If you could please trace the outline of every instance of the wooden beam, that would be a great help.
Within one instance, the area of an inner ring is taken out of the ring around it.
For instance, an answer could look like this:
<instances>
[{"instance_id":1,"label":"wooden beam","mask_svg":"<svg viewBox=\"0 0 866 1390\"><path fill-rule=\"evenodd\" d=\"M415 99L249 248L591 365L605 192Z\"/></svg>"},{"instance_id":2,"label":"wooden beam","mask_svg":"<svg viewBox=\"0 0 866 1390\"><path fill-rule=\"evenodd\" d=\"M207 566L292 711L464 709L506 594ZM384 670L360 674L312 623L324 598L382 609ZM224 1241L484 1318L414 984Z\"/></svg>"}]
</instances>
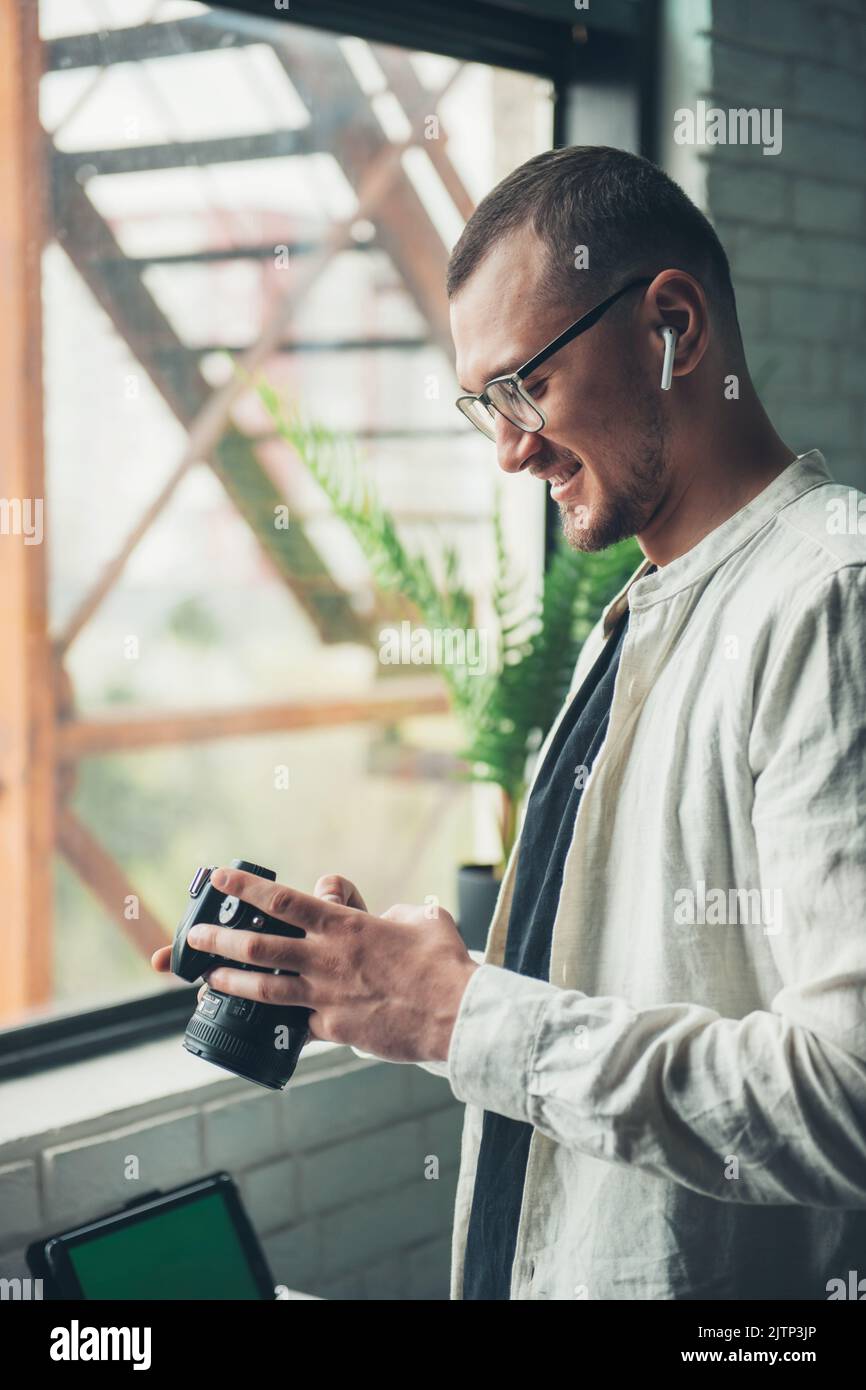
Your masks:
<instances>
[{"instance_id":1,"label":"wooden beam","mask_svg":"<svg viewBox=\"0 0 866 1390\"><path fill-rule=\"evenodd\" d=\"M57 824L58 846L71 866L124 933L138 954L148 960L156 949L169 943L172 937L151 910L143 902L122 870L92 833L66 806L59 811Z\"/></svg>"},{"instance_id":2,"label":"wooden beam","mask_svg":"<svg viewBox=\"0 0 866 1390\"><path fill-rule=\"evenodd\" d=\"M100 215L85 191L72 176L68 167L51 159L51 187L53 203L53 233L98 303L147 373L177 419L188 426L191 406L207 398L210 391L193 358L178 357L169 368L154 373L147 354L154 346L178 344L177 334L142 280L140 272L123 257L119 243L105 220Z\"/></svg>"},{"instance_id":3,"label":"wooden beam","mask_svg":"<svg viewBox=\"0 0 866 1390\"><path fill-rule=\"evenodd\" d=\"M270 524L263 532L255 523L264 513L258 504L265 495L279 502L266 469L257 461L253 447L235 430L217 444L238 386L231 382L210 396L193 355L172 354L171 370L156 350L179 340L134 268L118 262L119 245L64 161L55 159L52 166L55 210L59 238L95 294L171 406L190 431L189 449L145 515L134 527L73 615L58 645L65 650L113 586L133 550L190 466L200 458L212 465L290 587L293 571L305 574L327 568L300 526L280 532L278 546ZM450 354L450 332L444 286L446 250L400 164L405 147L385 140L367 99L336 44L317 35L317 62L297 63L282 42L276 46L276 54L310 110L347 112L352 118L336 138L335 154L355 189L358 202L356 218L376 216L383 230L383 243L431 327L433 339ZM351 220L334 228L318 257L314 257L270 318L257 345L246 354L242 365L249 372L277 348L284 319L333 255L350 241ZM296 595L304 603L325 641L370 641L370 635L346 601L301 590ZM438 103L449 83L432 95ZM107 261L115 267L113 276L106 275ZM254 500L251 513L245 505L249 495Z\"/></svg>"},{"instance_id":4,"label":"wooden beam","mask_svg":"<svg viewBox=\"0 0 866 1390\"><path fill-rule=\"evenodd\" d=\"M300 46L290 40L273 40L274 53L308 110L337 109L344 113L341 125L334 130L332 154L360 198L364 182L377 161L390 168L390 177L383 185L369 215L377 230L377 240L390 258L430 328L431 336L450 361L453 353L448 303L445 291L448 251L399 160L405 149L424 142L423 124L414 125L411 136L404 147L390 142L384 134L367 97L338 45L327 35L317 35ZM453 73L446 84L427 98L433 111L457 75Z\"/></svg>"},{"instance_id":5,"label":"wooden beam","mask_svg":"<svg viewBox=\"0 0 866 1390\"><path fill-rule=\"evenodd\" d=\"M45 43L45 71L108 66L113 64L172 57L198 52L233 50L263 42L262 35L241 28L230 19L223 21L219 16L209 14L203 17L157 23L147 23L113 30L108 29L56 38Z\"/></svg>"},{"instance_id":6,"label":"wooden beam","mask_svg":"<svg viewBox=\"0 0 866 1390\"><path fill-rule=\"evenodd\" d=\"M134 145L69 152L56 151L53 159L81 182L96 175L110 175L189 167L197 168L212 165L255 160L303 156L326 151L326 145L305 129L278 131L259 134L183 142L169 142L153 145Z\"/></svg>"},{"instance_id":7,"label":"wooden beam","mask_svg":"<svg viewBox=\"0 0 866 1390\"><path fill-rule=\"evenodd\" d=\"M248 440L229 423L230 405L241 388L234 382L214 393L201 373L194 354L175 353L169 362L154 351L161 345L179 345L177 336L136 270L123 260L115 237L86 194L62 164L53 163L55 233L84 280L190 437L185 455L74 612L58 645L65 651L117 581L133 551L191 467L200 460L210 463L229 490L242 516L254 527L261 520L261 498L266 497L271 508L266 533L254 532L289 589L296 574L329 576L328 568L300 525L275 532L273 507L284 502ZM370 631L351 608L347 596L324 599L300 586L294 592L324 641L354 641L369 645ZM104 268L108 261L113 263L112 274ZM257 505L247 507L248 495Z\"/></svg>"},{"instance_id":8,"label":"wooden beam","mask_svg":"<svg viewBox=\"0 0 866 1390\"><path fill-rule=\"evenodd\" d=\"M100 265L109 270L115 265L122 263L139 271L155 265L177 265L227 263L243 260L274 262L275 243L265 244L244 244L193 251L182 251L171 253L155 253L138 256L117 256L100 260ZM289 259L299 256L312 255L322 250L323 240L284 241L280 243ZM367 241L351 243L345 251L363 253L379 249L374 238Z\"/></svg>"},{"instance_id":9,"label":"wooden beam","mask_svg":"<svg viewBox=\"0 0 866 1390\"><path fill-rule=\"evenodd\" d=\"M393 93L397 98L413 126L423 128L431 115L429 90L421 84L406 52L390 45L373 44L372 49ZM449 156L447 150L447 133L441 128L432 138L426 139L424 146L458 212L466 222L475 210L475 203Z\"/></svg>"},{"instance_id":10,"label":"wooden beam","mask_svg":"<svg viewBox=\"0 0 866 1390\"><path fill-rule=\"evenodd\" d=\"M41 135L37 112L40 54L37 6L26 0L0 0L0 365L0 496L3 506L0 540L0 634L3 656L0 666L0 881L3 885L3 910L0 914L0 1018L48 1001L52 991L53 824L55 811L52 733L54 720L55 686L47 623L46 542L37 543L40 509L43 535L47 522L44 503L41 296L41 254L43 237Z\"/></svg>"},{"instance_id":11,"label":"wooden beam","mask_svg":"<svg viewBox=\"0 0 866 1390\"><path fill-rule=\"evenodd\" d=\"M422 676L415 678L394 677L385 689L351 698L313 698L277 704L201 711L164 712L157 714L106 716L100 719L75 719L61 723L58 732L58 757L66 763L120 751L129 752L169 745L365 722L393 723L412 716L446 712L450 706L445 686L439 679ZM394 690L399 680L403 689Z\"/></svg>"},{"instance_id":12,"label":"wooden beam","mask_svg":"<svg viewBox=\"0 0 866 1390\"><path fill-rule=\"evenodd\" d=\"M422 427L363 427L352 431L354 439L376 441L414 439L430 441L434 439L452 437L467 439L467 426L457 423L452 426ZM277 431L264 431L255 435L256 444L275 441L281 437ZM400 517L399 509L391 508L392 515ZM438 514L430 513L431 520L435 520Z\"/></svg>"},{"instance_id":13,"label":"wooden beam","mask_svg":"<svg viewBox=\"0 0 866 1390\"><path fill-rule=\"evenodd\" d=\"M367 338L287 340L277 344L273 351L282 355L317 353L343 353L377 351L415 351L429 348L432 344L428 337L395 336ZM182 345L157 349L158 354L170 358L172 354L192 352L198 356L214 353L225 352L238 356L250 350L253 344L198 343L190 346Z\"/></svg>"}]
</instances>

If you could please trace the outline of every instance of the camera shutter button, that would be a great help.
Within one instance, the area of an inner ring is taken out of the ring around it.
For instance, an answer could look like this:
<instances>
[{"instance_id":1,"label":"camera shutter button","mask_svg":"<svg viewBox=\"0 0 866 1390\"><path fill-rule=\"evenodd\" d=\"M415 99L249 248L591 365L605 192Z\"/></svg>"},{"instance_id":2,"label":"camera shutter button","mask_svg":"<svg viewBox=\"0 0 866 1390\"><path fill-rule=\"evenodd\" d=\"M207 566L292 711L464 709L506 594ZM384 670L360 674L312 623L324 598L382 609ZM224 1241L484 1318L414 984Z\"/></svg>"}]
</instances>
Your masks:
<instances>
[{"instance_id":1,"label":"camera shutter button","mask_svg":"<svg viewBox=\"0 0 866 1390\"><path fill-rule=\"evenodd\" d=\"M225 925L230 924L237 914L240 905L240 901L238 897L233 895L227 895L220 906L219 911L219 920L220 924Z\"/></svg>"}]
</instances>

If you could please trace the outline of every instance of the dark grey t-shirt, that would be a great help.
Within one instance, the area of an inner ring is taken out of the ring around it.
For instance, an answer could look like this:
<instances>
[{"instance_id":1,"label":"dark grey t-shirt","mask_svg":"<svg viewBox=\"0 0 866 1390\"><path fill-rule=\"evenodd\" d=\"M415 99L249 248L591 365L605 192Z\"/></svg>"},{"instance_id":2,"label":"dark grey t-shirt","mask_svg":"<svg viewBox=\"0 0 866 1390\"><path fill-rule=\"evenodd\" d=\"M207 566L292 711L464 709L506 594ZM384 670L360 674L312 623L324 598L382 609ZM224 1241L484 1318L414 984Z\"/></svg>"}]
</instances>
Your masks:
<instances>
[{"instance_id":1,"label":"dark grey t-shirt","mask_svg":"<svg viewBox=\"0 0 866 1390\"><path fill-rule=\"evenodd\" d=\"M628 622L627 608L615 633L611 635L563 717L531 792L523 827L503 965L508 969L538 979L548 980L552 929L560 891L562 875L585 779L606 734L617 669ZM465 1253L462 1299L508 1300L532 1125L485 1110Z\"/></svg>"}]
</instances>

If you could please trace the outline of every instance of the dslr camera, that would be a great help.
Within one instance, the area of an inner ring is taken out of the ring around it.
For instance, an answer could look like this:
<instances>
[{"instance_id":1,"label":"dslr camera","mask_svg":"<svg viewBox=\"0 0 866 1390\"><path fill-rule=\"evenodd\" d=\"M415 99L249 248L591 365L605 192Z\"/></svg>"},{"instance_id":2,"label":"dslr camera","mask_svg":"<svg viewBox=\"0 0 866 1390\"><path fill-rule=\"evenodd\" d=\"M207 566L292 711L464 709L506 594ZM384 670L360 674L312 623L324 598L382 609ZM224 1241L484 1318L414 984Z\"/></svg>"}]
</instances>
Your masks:
<instances>
[{"instance_id":1,"label":"dslr camera","mask_svg":"<svg viewBox=\"0 0 866 1390\"><path fill-rule=\"evenodd\" d=\"M226 1070L271 1090L283 1089L294 1072L302 1048L308 1037L309 1008L273 1005L221 993L209 988L199 1001L185 1032L183 1046L190 1052ZM201 922L285 937L304 937L303 930L275 919L237 897L217 890L211 882L214 866L198 868L188 889L191 902L176 931L172 948L171 971L186 981L195 982L205 969L228 963L232 968L279 974L298 974L234 961L192 948L187 941L189 930ZM237 858L230 866L275 882L276 872Z\"/></svg>"}]
</instances>

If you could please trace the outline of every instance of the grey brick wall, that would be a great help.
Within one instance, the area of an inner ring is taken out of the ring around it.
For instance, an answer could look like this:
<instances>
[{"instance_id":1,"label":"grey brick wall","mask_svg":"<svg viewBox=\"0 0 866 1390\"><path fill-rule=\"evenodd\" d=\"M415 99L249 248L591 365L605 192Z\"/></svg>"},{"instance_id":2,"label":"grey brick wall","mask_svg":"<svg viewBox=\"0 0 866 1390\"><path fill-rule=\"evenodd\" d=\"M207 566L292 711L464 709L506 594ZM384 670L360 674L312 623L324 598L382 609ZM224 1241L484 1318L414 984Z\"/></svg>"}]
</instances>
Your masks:
<instances>
[{"instance_id":1,"label":"grey brick wall","mask_svg":"<svg viewBox=\"0 0 866 1390\"><path fill-rule=\"evenodd\" d=\"M276 1282L325 1298L423 1300L448 1299L451 1231L463 1111L445 1080L410 1065L369 1064L354 1058L343 1072L299 1074L284 1094L244 1087L178 1109L177 1098L133 1124L90 1126L83 1132L52 1133L0 1156L0 1277L27 1276L23 1250L36 1236L104 1214L128 1202L137 1189L168 1188L220 1168L232 1173L270 1261ZM138 1159L140 1178L129 1181L129 1157ZM438 1159L439 1177L425 1177L431 1155Z\"/></svg>"},{"instance_id":2,"label":"grey brick wall","mask_svg":"<svg viewBox=\"0 0 866 1390\"><path fill-rule=\"evenodd\" d=\"M866 32L866 7L861 0L708 0L708 63L695 94L718 108L782 108L783 146L778 156L765 156L759 147L724 145L705 147L698 156L705 164L705 209L719 232L731 261L750 369L777 429L793 449L821 448L838 480L866 489Z\"/></svg>"}]
</instances>

